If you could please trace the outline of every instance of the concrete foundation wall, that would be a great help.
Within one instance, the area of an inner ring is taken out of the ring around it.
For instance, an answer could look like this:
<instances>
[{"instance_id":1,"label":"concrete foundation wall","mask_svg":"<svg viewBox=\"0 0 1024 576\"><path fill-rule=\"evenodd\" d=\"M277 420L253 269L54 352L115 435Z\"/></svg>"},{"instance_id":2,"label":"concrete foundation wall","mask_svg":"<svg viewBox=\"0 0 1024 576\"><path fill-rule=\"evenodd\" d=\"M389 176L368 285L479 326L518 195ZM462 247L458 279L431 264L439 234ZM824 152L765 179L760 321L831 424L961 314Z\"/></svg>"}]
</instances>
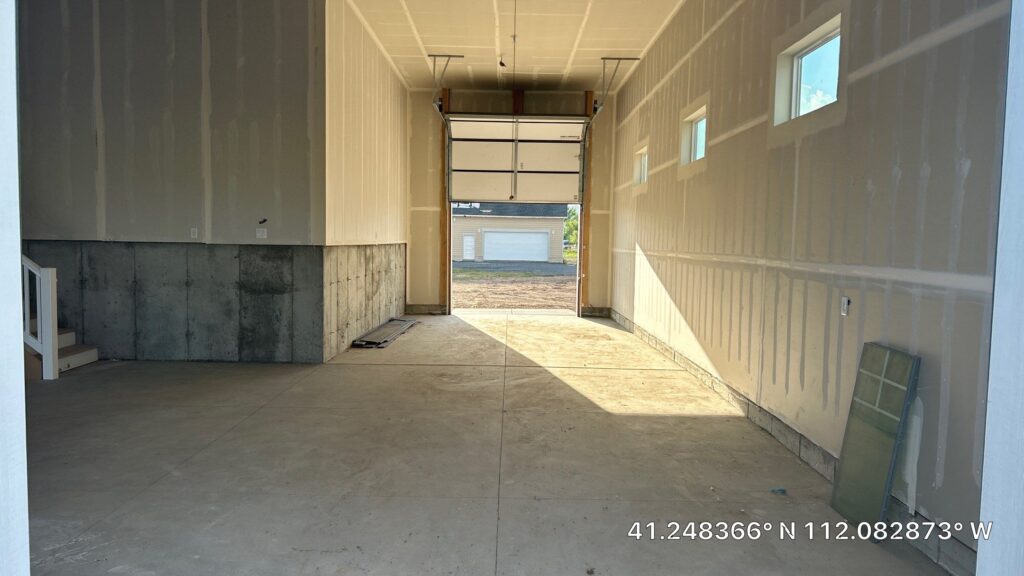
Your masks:
<instances>
[{"instance_id":1,"label":"concrete foundation wall","mask_svg":"<svg viewBox=\"0 0 1024 576\"><path fill-rule=\"evenodd\" d=\"M872 340L908 350L923 358L920 384L894 492L916 512L934 520L966 521L978 519L1001 138L1006 66L1008 3L854 1L845 3L841 105L801 119L802 131L774 125L771 106L773 44L796 27L840 3L761 0L687 0L617 95L613 221L613 306L617 314L734 389L803 437L839 457L861 345ZM708 152L704 172L679 167L681 126L685 109L706 96L709 116ZM645 143L649 148L650 180L644 185L633 185L633 155ZM840 298L852 298L850 316L839 315Z\"/></svg>"},{"instance_id":2,"label":"concrete foundation wall","mask_svg":"<svg viewBox=\"0 0 1024 576\"><path fill-rule=\"evenodd\" d=\"M405 312L405 244L323 247L305 246L202 245L167 243L128 243L61 241L26 241L25 253L41 265L58 269L58 324L76 331L81 342L97 346L102 359L321 363L344 351L356 337Z\"/></svg>"},{"instance_id":3,"label":"concrete foundation wall","mask_svg":"<svg viewBox=\"0 0 1024 576\"><path fill-rule=\"evenodd\" d=\"M298 3L177 0L167 2L34 0L19 2L23 236L33 239L285 244L324 244L324 123L323 0ZM257 238L256 228L267 229L266 238Z\"/></svg>"},{"instance_id":4,"label":"concrete foundation wall","mask_svg":"<svg viewBox=\"0 0 1024 576\"><path fill-rule=\"evenodd\" d=\"M58 241L27 241L26 254L42 266L58 268L58 325L74 329L81 341L98 347L101 358L128 360L198 360L264 362L321 362L323 358L323 247L254 246Z\"/></svg>"},{"instance_id":5,"label":"concrete foundation wall","mask_svg":"<svg viewBox=\"0 0 1024 576\"><path fill-rule=\"evenodd\" d=\"M364 246L332 246L323 248L323 291L324 313L323 336L323 360L328 360L349 348L353 340L393 318L400 317L405 313L406 301L405 283L406 273L406 246L402 244Z\"/></svg>"}]
</instances>

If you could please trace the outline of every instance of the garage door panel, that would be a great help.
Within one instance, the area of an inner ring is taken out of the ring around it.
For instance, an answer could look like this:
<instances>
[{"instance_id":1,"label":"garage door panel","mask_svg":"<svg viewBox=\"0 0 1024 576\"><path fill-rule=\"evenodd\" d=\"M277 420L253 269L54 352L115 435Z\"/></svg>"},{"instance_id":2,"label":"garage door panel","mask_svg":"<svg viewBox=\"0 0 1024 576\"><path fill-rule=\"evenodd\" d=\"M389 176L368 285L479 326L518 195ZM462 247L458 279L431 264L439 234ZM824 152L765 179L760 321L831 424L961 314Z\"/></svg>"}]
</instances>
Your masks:
<instances>
[{"instance_id":1,"label":"garage door panel","mask_svg":"<svg viewBox=\"0 0 1024 576\"><path fill-rule=\"evenodd\" d=\"M548 232L526 231L484 231L484 247L483 254L484 260L495 261L531 261L544 262L548 260L549 242L549 236Z\"/></svg>"},{"instance_id":2,"label":"garage door panel","mask_svg":"<svg viewBox=\"0 0 1024 576\"><path fill-rule=\"evenodd\" d=\"M578 142L582 140L583 124L579 123L528 122L523 121L519 123L518 136L519 140L545 140L574 141Z\"/></svg>"},{"instance_id":3,"label":"garage door panel","mask_svg":"<svg viewBox=\"0 0 1024 576\"><path fill-rule=\"evenodd\" d=\"M512 173L504 173L452 172L451 177L451 193L453 201L508 201L512 192Z\"/></svg>"},{"instance_id":4,"label":"garage door panel","mask_svg":"<svg viewBox=\"0 0 1024 576\"><path fill-rule=\"evenodd\" d=\"M516 201L521 202L561 203L574 204L579 202L579 193L580 179L578 174L542 174L520 173L517 177Z\"/></svg>"},{"instance_id":5,"label":"garage door panel","mask_svg":"<svg viewBox=\"0 0 1024 576\"><path fill-rule=\"evenodd\" d=\"M529 171L559 171L578 172L580 168L580 159L581 149L579 143L543 143L519 142L518 155L519 169Z\"/></svg>"},{"instance_id":6,"label":"garage door panel","mask_svg":"<svg viewBox=\"0 0 1024 576\"><path fill-rule=\"evenodd\" d=\"M511 122L485 121L453 121L450 125L452 138L461 139L513 140L515 136L515 124Z\"/></svg>"},{"instance_id":7,"label":"garage door panel","mask_svg":"<svg viewBox=\"0 0 1024 576\"><path fill-rule=\"evenodd\" d=\"M497 170L508 171L512 170L514 144L510 142L488 142L466 141L453 141L452 146L452 157L451 161L453 170Z\"/></svg>"}]
</instances>

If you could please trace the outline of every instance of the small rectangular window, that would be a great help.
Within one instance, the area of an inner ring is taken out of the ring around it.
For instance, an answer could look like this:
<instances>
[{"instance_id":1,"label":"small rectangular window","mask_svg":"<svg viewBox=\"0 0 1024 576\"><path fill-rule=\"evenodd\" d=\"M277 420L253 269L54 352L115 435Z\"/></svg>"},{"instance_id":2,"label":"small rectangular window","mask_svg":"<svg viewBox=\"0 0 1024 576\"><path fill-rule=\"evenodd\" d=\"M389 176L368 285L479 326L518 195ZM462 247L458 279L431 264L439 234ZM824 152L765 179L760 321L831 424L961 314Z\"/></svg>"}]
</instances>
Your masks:
<instances>
[{"instance_id":1,"label":"small rectangular window","mask_svg":"<svg viewBox=\"0 0 1024 576\"><path fill-rule=\"evenodd\" d=\"M634 159L634 184L643 184L647 182L648 176L648 148L645 146L636 153Z\"/></svg>"},{"instance_id":2,"label":"small rectangular window","mask_svg":"<svg viewBox=\"0 0 1024 576\"><path fill-rule=\"evenodd\" d=\"M839 69L841 41L839 30L794 56L793 117L799 117L824 107L837 101L838 97Z\"/></svg>"},{"instance_id":3,"label":"small rectangular window","mask_svg":"<svg viewBox=\"0 0 1024 576\"><path fill-rule=\"evenodd\" d=\"M706 104L682 120L682 124L680 160L681 164L686 165L702 159L706 157L708 121Z\"/></svg>"},{"instance_id":4,"label":"small rectangular window","mask_svg":"<svg viewBox=\"0 0 1024 576\"><path fill-rule=\"evenodd\" d=\"M842 96L842 80L840 76L842 44L842 17L841 12L826 20L824 14L818 19L812 19L789 32L776 43L785 42L781 49L777 48L774 82L774 125L780 125L838 103ZM808 26L818 24L813 29Z\"/></svg>"}]
</instances>

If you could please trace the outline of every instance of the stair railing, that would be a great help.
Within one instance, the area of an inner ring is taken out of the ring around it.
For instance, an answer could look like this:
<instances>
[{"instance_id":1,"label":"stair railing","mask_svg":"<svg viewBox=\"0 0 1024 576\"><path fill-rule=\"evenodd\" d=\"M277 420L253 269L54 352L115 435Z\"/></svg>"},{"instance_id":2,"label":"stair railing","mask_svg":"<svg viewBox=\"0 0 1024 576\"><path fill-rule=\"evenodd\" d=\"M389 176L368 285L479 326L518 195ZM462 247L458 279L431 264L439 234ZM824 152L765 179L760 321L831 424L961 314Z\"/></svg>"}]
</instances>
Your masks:
<instances>
[{"instance_id":1,"label":"stair railing","mask_svg":"<svg viewBox=\"0 0 1024 576\"><path fill-rule=\"evenodd\" d=\"M57 268L44 268L23 255L22 260L23 295L24 300L23 313L24 322L23 327L24 343L41 355L42 361L42 376L44 380L53 380L58 378L59 371L58 356L57 305Z\"/></svg>"}]
</instances>

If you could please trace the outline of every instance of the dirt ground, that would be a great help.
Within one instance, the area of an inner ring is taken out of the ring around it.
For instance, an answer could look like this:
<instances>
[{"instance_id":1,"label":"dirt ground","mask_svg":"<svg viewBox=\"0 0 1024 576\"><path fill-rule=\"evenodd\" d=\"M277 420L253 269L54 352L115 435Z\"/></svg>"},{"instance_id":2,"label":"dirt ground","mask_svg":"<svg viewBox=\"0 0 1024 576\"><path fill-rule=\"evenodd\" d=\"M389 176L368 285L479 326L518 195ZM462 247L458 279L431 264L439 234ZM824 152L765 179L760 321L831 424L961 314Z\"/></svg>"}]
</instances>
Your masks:
<instances>
[{"instance_id":1,"label":"dirt ground","mask_svg":"<svg viewBox=\"0 0 1024 576\"><path fill-rule=\"evenodd\" d=\"M452 287L452 303L454 308L498 308L521 309L565 309L574 310L576 305L576 276L475 276L467 278L454 275Z\"/></svg>"}]
</instances>

